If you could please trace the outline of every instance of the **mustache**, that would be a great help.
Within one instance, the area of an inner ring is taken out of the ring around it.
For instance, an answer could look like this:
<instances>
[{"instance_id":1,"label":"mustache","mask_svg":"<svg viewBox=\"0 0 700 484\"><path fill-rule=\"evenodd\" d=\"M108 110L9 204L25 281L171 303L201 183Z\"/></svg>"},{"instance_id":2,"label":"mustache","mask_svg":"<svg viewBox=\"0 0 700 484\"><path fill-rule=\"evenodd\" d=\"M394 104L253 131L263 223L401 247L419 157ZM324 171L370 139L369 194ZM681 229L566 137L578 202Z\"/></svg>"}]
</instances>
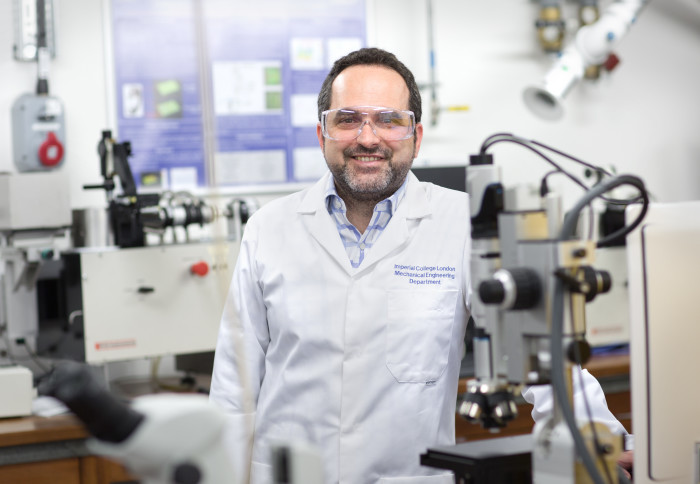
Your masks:
<instances>
[{"instance_id":1,"label":"mustache","mask_svg":"<svg viewBox=\"0 0 700 484\"><path fill-rule=\"evenodd\" d=\"M357 147L347 148L343 151L344 157L367 156L380 156L386 159L390 159L393 153L390 149L378 148L367 148L360 146Z\"/></svg>"}]
</instances>

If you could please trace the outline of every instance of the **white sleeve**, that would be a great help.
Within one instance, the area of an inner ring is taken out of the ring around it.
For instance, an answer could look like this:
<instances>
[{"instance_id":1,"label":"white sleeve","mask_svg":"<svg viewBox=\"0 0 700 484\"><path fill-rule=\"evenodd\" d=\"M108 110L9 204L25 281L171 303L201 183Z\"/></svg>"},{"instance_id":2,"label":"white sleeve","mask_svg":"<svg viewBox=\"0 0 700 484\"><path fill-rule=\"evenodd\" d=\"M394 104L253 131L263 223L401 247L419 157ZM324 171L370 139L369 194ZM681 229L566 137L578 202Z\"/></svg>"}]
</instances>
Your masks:
<instances>
[{"instance_id":1,"label":"white sleeve","mask_svg":"<svg viewBox=\"0 0 700 484\"><path fill-rule=\"evenodd\" d=\"M602 423L608 426L613 433L626 435L627 431L609 410L603 391L597 379L586 370L575 366L572 371L574 386L574 396L573 394L575 416L578 421L589 421L588 408L593 421ZM551 414L553 407L553 398L551 385L540 385L525 388L522 393L525 400L533 405L532 418L536 423Z\"/></svg>"},{"instance_id":2,"label":"white sleeve","mask_svg":"<svg viewBox=\"0 0 700 484\"><path fill-rule=\"evenodd\" d=\"M254 226L249 221L240 249L222 317L216 347L210 393L210 401L228 414L228 423L224 433L224 442L235 469L246 473L249 465L258 395L264 374L266 349L269 343L269 333L262 290L258 281L255 259L257 246Z\"/></svg>"}]
</instances>

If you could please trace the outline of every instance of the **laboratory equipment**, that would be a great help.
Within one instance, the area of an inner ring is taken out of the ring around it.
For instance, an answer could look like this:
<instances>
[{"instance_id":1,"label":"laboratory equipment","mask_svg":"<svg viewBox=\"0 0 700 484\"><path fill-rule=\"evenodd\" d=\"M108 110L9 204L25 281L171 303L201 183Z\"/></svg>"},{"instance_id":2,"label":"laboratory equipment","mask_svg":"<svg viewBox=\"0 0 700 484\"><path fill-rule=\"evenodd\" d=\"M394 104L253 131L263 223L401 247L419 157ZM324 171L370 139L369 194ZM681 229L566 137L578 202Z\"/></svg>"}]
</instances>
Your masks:
<instances>
[{"instance_id":1,"label":"laboratory equipment","mask_svg":"<svg viewBox=\"0 0 700 484\"><path fill-rule=\"evenodd\" d=\"M586 338L592 347L610 347L629 344L629 317L628 302L629 296L627 262L627 250L625 246L600 248L596 250L596 267L609 273L614 283L605 297L596 298L586 305Z\"/></svg>"},{"instance_id":2,"label":"laboratory equipment","mask_svg":"<svg viewBox=\"0 0 700 484\"><path fill-rule=\"evenodd\" d=\"M225 207L209 204L187 192L159 192L138 193L128 159L133 155L130 141L119 142L112 137L111 131L105 129L97 146L103 183L83 186L87 189L105 189L108 206L107 210L114 243L121 248L142 247L147 245L147 232L163 235L168 228L182 227L187 231L188 227L195 225L204 226L225 217L228 221L228 233L236 240L240 239L241 231L248 218L257 208L256 200L249 198L234 198ZM189 241L189 233L186 231L186 240Z\"/></svg>"},{"instance_id":3,"label":"laboratory equipment","mask_svg":"<svg viewBox=\"0 0 700 484\"><path fill-rule=\"evenodd\" d=\"M36 283L44 274L45 270L60 258L60 251L70 247L70 235L71 213L66 175L60 171L10 174L0 174L0 313L3 323L0 332L11 360L16 351L24 352L28 343L32 346L39 332Z\"/></svg>"},{"instance_id":4,"label":"laboratory equipment","mask_svg":"<svg viewBox=\"0 0 700 484\"><path fill-rule=\"evenodd\" d=\"M39 389L42 394L57 398L79 417L95 439L88 444L92 451L119 460L132 472L143 479L144 484L217 484L226 482L236 484L235 475L221 441L226 417L209 404L205 396L193 394L188 395L158 394L138 397L129 405L117 399L99 385L85 366L78 363L68 362L57 367Z\"/></svg>"},{"instance_id":5,"label":"laboratory equipment","mask_svg":"<svg viewBox=\"0 0 700 484\"><path fill-rule=\"evenodd\" d=\"M61 253L61 266L55 276L41 279L39 303L45 317L40 319L39 353L50 358L65 358L96 363L170 354L198 353L214 349L226 293L238 253L241 231L253 204L234 199L227 208L219 208L187 193L138 193L129 163L132 150L130 142L116 142L109 130L103 132L98 147L103 184L85 186L86 189L105 189L108 204L106 212L111 237L100 236L101 240L113 238L115 246L74 247ZM173 235L173 242L165 243L166 231L196 225L201 227L224 217L235 220L228 229L236 231L226 236L179 240ZM148 245L147 240L150 233L159 235L159 244ZM84 239L85 217L80 217L80 228L74 231ZM93 216L99 226L103 225L106 218Z\"/></svg>"},{"instance_id":6,"label":"laboratory equipment","mask_svg":"<svg viewBox=\"0 0 700 484\"><path fill-rule=\"evenodd\" d=\"M563 154L538 142L516 137L507 133L494 135L485 141L479 154L472 156L467 173L468 190L472 198L472 280L477 297L472 298L471 312L476 324L474 343L475 378L467 382L467 391L458 411L466 419L494 429L505 426L516 414L515 395L524 385L553 384L554 410L548 419L537 424L532 437L532 457L533 479L536 483L590 482L581 477L588 472L593 482L601 482L600 474L616 476L615 463L623 440L598 424L580 425L575 421L570 401L572 365L585 363L590 354L590 348L585 339L585 304L611 288L610 275L593 267L596 246L604 246L633 229L645 215L643 210L633 223L596 242L576 234L580 212L596 198L618 186L628 184L638 188L645 207L648 201L643 184L638 178L626 175L605 179L587 191L561 223L559 219L561 211L556 199L547 194L543 209L522 211L506 206L499 171L487 149L496 143L506 141L524 145L540 155L574 180L579 181L539 150L544 149ZM519 440L515 450L520 457L527 442ZM430 452L446 449L431 449L423 458L428 461L436 455ZM477 457L472 454L460 461L473 463ZM507 452L505 439L501 455ZM587 447L595 449L592 456Z\"/></svg>"},{"instance_id":7,"label":"laboratory equipment","mask_svg":"<svg viewBox=\"0 0 700 484\"><path fill-rule=\"evenodd\" d=\"M237 484L244 481L234 468L224 446L224 431L227 416L200 394L155 394L138 397L127 403L116 398L99 385L87 365L71 362L65 362L57 366L39 387L39 393L59 399L82 421L93 436L87 447L95 453L116 459L142 480L143 484ZM280 442L271 443L273 484L324 484L320 453L314 448L299 442Z\"/></svg>"},{"instance_id":8,"label":"laboratory equipment","mask_svg":"<svg viewBox=\"0 0 700 484\"><path fill-rule=\"evenodd\" d=\"M83 248L66 250L61 255L61 266L54 277L40 278L38 303L43 312L39 320L38 353L49 358L65 358L96 363L162 355L207 351L214 349L226 293L238 252L238 241L199 242L119 249L115 248Z\"/></svg>"},{"instance_id":9,"label":"laboratory equipment","mask_svg":"<svg viewBox=\"0 0 700 484\"><path fill-rule=\"evenodd\" d=\"M697 307L697 276L700 265L700 201L652 204L642 226L627 237L629 283L631 396L635 438L634 449L634 482L638 484L664 483L676 484L700 481L700 421L696 416L700 400L700 390L694 383L697 378L698 360L697 344L700 339L700 318ZM627 218L635 218L641 208L633 205L627 209Z\"/></svg>"},{"instance_id":10,"label":"laboratory equipment","mask_svg":"<svg viewBox=\"0 0 700 484\"><path fill-rule=\"evenodd\" d=\"M59 171L0 175L0 232L2 236L0 282L3 294L0 305L5 326L0 329L11 363L19 355L57 359L65 358L96 363L165 355L212 351L215 346L221 312L237 255L243 227L256 205L252 199L235 198L220 207L185 192L138 193L128 163L131 147L128 142L117 143L106 130L98 146L104 183L97 186L107 192L107 208L94 208L71 211L66 175ZM227 226L218 231L210 227L225 220ZM191 238L188 230L195 226L199 232Z\"/></svg>"},{"instance_id":11,"label":"laboratory equipment","mask_svg":"<svg viewBox=\"0 0 700 484\"><path fill-rule=\"evenodd\" d=\"M4 232L6 236L19 235L27 231L33 232L65 228L71 226L71 215L70 200L68 190L68 179L67 174L60 172L44 172L13 174L0 172L0 231Z\"/></svg>"},{"instance_id":12,"label":"laboratory equipment","mask_svg":"<svg viewBox=\"0 0 700 484\"><path fill-rule=\"evenodd\" d=\"M627 33L648 0L617 0L607 8L601 17L594 23L581 27L577 32L573 43L564 49L561 55L547 73L540 85L526 88L523 94L525 104L536 115L547 120L558 120L564 115L562 101L583 76L588 66L605 65L609 71L616 66L618 61L616 57L612 56L613 50Z\"/></svg>"},{"instance_id":13,"label":"laboratory equipment","mask_svg":"<svg viewBox=\"0 0 700 484\"><path fill-rule=\"evenodd\" d=\"M0 399L0 418L26 416L32 414L32 402L34 397L33 378L31 371L25 367L14 365L9 366L0 366L0 388L2 388L2 396Z\"/></svg>"}]
</instances>

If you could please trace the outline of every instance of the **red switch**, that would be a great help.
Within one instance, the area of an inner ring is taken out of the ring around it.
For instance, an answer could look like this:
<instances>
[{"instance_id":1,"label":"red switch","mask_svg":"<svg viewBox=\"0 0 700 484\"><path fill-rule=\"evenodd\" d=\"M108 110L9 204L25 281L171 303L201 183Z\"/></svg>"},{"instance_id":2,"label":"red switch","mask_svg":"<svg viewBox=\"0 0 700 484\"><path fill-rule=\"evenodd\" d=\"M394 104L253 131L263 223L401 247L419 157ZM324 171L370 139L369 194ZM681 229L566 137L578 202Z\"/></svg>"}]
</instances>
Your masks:
<instances>
[{"instance_id":1,"label":"red switch","mask_svg":"<svg viewBox=\"0 0 700 484\"><path fill-rule=\"evenodd\" d=\"M64 148L61 142L58 140L53 132L48 132L47 136L39 148L38 154L41 164L48 167L52 167L59 164L63 157Z\"/></svg>"},{"instance_id":2,"label":"red switch","mask_svg":"<svg viewBox=\"0 0 700 484\"><path fill-rule=\"evenodd\" d=\"M620 62L619 58L616 54L612 53L611 53L606 60L603 65L606 70L610 72L614 70Z\"/></svg>"},{"instance_id":3,"label":"red switch","mask_svg":"<svg viewBox=\"0 0 700 484\"><path fill-rule=\"evenodd\" d=\"M191 273L203 277L207 275L209 271L209 267L207 263L202 261L201 261L191 265L190 270Z\"/></svg>"}]
</instances>

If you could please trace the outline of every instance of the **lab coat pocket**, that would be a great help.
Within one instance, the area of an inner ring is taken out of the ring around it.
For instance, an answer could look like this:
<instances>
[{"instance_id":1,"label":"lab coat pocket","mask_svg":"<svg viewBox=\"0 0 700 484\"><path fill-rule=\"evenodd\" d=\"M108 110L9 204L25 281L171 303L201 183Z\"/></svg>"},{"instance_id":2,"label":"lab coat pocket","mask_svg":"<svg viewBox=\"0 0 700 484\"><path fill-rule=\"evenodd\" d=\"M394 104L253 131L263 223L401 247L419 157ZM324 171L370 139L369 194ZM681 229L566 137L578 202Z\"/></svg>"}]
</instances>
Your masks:
<instances>
[{"instance_id":1,"label":"lab coat pocket","mask_svg":"<svg viewBox=\"0 0 700 484\"><path fill-rule=\"evenodd\" d=\"M388 291L388 319L386 353L386 363L389 370L398 382L425 382L436 381L444 372L448 359L458 294L458 290L417 290L413 291Z\"/></svg>"}]
</instances>

